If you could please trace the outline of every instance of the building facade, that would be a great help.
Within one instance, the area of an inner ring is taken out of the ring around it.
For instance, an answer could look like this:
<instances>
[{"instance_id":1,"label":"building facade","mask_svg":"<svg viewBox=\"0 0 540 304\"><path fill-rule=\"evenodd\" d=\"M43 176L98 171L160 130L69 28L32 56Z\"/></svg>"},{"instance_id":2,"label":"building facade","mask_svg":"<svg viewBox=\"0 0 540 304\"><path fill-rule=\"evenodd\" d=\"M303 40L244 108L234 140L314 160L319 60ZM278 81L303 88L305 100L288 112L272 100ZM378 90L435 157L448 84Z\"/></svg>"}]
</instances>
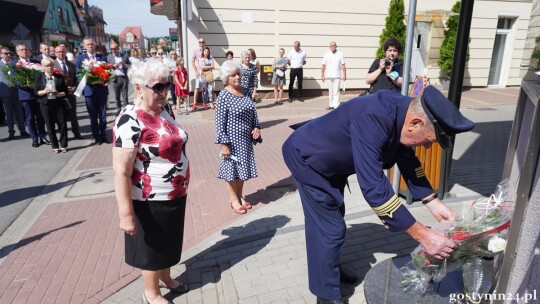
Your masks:
<instances>
[{"instance_id":1,"label":"building facade","mask_svg":"<svg viewBox=\"0 0 540 304\"><path fill-rule=\"evenodd\" d=\"M145 47L144 42L145 40L140 26L136 26L132 27L125 27L119 35L119 41L121 49L127 50L135 48L135 49L144 50Z\"/></svg>"},{"instance_id":2,"label":"building facade","mask_svg":"<svg viewBox=\"0 0 540 304\"><path fill-rule=\"evenodd\" d=\"M205 38L218 64L224 62L225 52L230 50L238 55L247 48L255 48L260 64L271 64L280 47L285 48L287 54L292 48L294 41L299 40L308 57L304 70L304 88L318 90L326 88L320 78L321 60L331 41L336 41L338 49L345 54L347 69L346 89L362 89L369 88L364 79L375 57L380 35L385 25L390 0L384 0L370 5L343 0L329 2L320 0L286 1L282 0L249 2L234 0L225 2L214 0L193 0L189 14L191 20L186 21L188 49L184 56L190 57L199 36ZM529 0L519 1L475 0L470 36L470 58L465 70L464 86L497 87L520 85L523 68L521 64L526 55L526 39L533 1ZM415 23L415 40L411 65L415 74L427 76L433 84L441 83L446 77L437 64L440 47L444 38L445 24L455 0L432 1L418 0L417 5L417 19ZM181 16L179 11L171 12L175 7L180 10L173 0L163 0L167 17ZM405 1L405 15L408 15L409 1ZM260 90L269 90L273 88L260 85Z\"/></svg>"}]
</instances>

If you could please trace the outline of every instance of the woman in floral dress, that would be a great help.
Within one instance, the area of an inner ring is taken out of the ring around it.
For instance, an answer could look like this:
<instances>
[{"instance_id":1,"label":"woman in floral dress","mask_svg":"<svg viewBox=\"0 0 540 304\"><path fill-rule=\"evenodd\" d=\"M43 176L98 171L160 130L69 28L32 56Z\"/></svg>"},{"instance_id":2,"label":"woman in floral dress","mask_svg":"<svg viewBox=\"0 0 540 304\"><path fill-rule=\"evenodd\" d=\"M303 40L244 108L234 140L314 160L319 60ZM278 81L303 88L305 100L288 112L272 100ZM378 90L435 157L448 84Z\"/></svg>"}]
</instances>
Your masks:
<instances>
[{"instance_id":1,"label":"woman in floral dress","mask_svg":"<svg viewBox=\"0 0 540 304\"><path fill-rule=\"evenodd\" d=\"M113 131L113 163L115 191L120 219L120 229L125 232L125 260L128 265L141 269L144 284L143 303L170 303L161 295L160 286L168 288L172 293L183 293L187 291L187 285L171 278L169 269L180 261L183 238L183 232L186 200L190 174L189 162L186 156L185 147L188 138L186 133L164 108L167 104L167 92L170 86L168 81L169 69L159 61L153 60L133 64L128 73L136 93L135 105L126 107L116 119Z\"/></svg>"}]
</instances>

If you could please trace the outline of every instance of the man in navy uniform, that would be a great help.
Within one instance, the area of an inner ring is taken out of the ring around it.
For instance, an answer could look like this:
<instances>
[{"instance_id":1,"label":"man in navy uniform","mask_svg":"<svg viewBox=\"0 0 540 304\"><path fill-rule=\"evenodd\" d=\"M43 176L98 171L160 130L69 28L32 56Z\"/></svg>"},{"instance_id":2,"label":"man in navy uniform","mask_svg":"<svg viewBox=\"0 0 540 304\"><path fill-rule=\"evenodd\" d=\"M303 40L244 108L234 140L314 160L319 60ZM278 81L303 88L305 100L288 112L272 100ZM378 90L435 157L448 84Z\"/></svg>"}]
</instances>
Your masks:
<instances>
[{"instance_id":1,"label":"man in navy uniform","mask_svg":"<svg viewBox=\"0 0 540 304\"><path fill-rule=\"evenodd\" d=\"M445 150L451 146L451 135L471 130L475 124L463 116L455 106L434 87L428 86L421 98L412 98L387 90L353 99L331 112L319 118L290 127L296 129L286 141L282 147L284 159L295 180L304 210L309 283L310 291L317 296L317 303L348 303L341 296L339 285L340 279L354 279L342 274L339 268L339 261L346 230L344 219L344 190L348 176L356 173L363 196L389 231L405 231L426 248L428 254L440 259L448 257L457 245L442 234L423 225L415 219L394 192L383 170L391 167L397 163L414 198L421 199L437 220L452 219L456 214L438 199L430 185L412 147L417 146L429 147L437 140Z\"/></svg>"}]
</instances>

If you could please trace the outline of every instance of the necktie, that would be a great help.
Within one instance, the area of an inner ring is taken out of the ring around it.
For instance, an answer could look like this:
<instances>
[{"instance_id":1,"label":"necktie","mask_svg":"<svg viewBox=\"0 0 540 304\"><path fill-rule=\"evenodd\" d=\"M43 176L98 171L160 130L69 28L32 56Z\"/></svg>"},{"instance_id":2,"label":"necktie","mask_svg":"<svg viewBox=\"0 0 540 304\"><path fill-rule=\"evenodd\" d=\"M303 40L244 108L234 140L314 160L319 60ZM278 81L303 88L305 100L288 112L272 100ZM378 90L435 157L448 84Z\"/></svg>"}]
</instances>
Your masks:
<instances>
[{"instance_id":1,"label":"necktie","mask_svg":"<svg viewBox=\"0 0 540 304\"><path fill-rule=\"evenodd\" d=\"M65 62L66 61L62 61L62 70L64 75L67 76L67 68Z\"/></svg>"}]
</instances>

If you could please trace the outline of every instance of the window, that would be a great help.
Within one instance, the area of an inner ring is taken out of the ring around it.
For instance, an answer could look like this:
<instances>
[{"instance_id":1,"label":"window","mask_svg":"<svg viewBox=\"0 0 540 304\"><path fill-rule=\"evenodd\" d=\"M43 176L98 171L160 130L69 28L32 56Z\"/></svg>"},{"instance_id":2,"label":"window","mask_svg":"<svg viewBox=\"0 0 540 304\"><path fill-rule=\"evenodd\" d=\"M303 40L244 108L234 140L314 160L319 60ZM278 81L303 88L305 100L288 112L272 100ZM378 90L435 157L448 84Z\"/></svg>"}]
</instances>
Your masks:
<instances>
[{"instance_id":1,"label":"window","mask_svg":"<svg viewBox=\"0 0 540 304\"><path fill-rule=\"evenodd\" d=\"M516 19L512 18L499 17L497 25L497 29L511 29L512 27L513 21Z\"/></svg>"},{"instance_id":2,"label":"window","mask_svg":"<svg viewBox=\"0 0 540 304\"><path fill-rule=\"evenodd\" d=\"M126 35L126 42L134 42L134 35L130 32L129 31Z\"/></svg>"},{"instance_id":3,"label":"window","mask_svg":"<svg viewBox=\"0 0 540 304\"><path fill-rule=\"evenodd\" d=\"M64 21L62 8L57 8L57 12L59 24L64 24Z\"/></svg>"}]
</instances>

